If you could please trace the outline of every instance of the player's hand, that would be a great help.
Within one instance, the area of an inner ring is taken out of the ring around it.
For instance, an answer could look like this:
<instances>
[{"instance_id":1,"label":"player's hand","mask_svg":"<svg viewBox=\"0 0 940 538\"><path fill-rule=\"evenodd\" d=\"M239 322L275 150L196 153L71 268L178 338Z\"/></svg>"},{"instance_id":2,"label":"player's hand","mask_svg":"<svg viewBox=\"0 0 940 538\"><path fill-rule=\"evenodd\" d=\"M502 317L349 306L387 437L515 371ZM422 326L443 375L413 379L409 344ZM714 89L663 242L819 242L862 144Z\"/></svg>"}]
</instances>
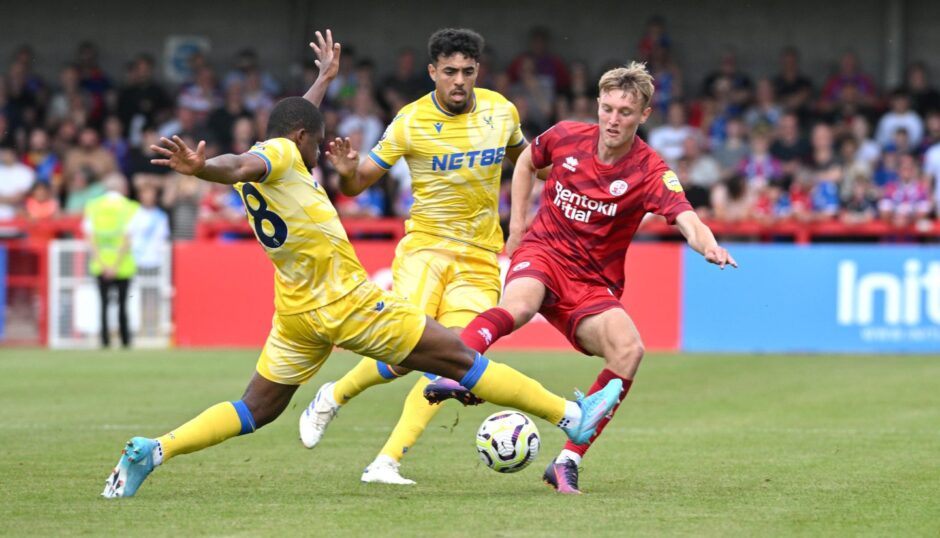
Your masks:
<instances>
[{"instance_id":1,"label":"player's hand","mask_svg":"<svg viewBox=\"0 0 940 538\"><path fill-rule=\"evenodd\" d=\"M727 250L719 246L712 247L705 250L704 255L705 259L710 263L718 265L723 270L727 264L737 269L738 264L729 253Z\"/></svg>"},{"instance_id":2,"label":"player's hand","mask_svg":"<svg viewBox=\"0 0 940 538\"><path fill-rule=\"evenodd\" d=\"M108 280L113 280L116 276L116 270L112 267L104 267L102 270L102 277Z\"/></svg>"},{"instance_id":3,"label":"player's hand","mask_svg":"<svg viewBox=\"0 0 940 538\"><path fill-rule=\"evenodd\" d=\"M511 256L520 246L523 235L523 233L517 233L511 231L507 239L505 248L507 256Z\"/></svg>"},{"instance_id":4,"label":"player's hand","mask_svg":"<svg viewBox=\"0 0 940 538\"><path fill-rule=\"evenodd\" d=\"M359 161L359 153L351 147L350 138L337 138L329 143L329 148L325 153L325 155L335 170L343 177L351 177L355 175Z\"/></svg>"},{"instance_id":5,"label":"player's hand","mask_svg":"<svg viewBox=\"0 0 940 538\"><path fill-rule=\"evenodd\" d=\"M341 53L341 44L337 42L334 44L331 30L327 29L325 38L320 31L315 31L316 41L308 43L316 55L315 64L320 71L318 77L330 80L334 79L338 73Z\"/></svg>"},{"instance_id":6,"label":"player's hand","mask_svg":"<svg viewBox=\"0 0 940 538\"><path fill-rule=\"evenodd\" d=\"M152 159L151 164L166 166L181 174L193 176L199 173L205 166L205 141L200 141L195 150L189 148L179 136L174 135L171 140L161 136L161 146L151 145L151 150L164 157L163 159Z\"/></svg>"}]
</instances>

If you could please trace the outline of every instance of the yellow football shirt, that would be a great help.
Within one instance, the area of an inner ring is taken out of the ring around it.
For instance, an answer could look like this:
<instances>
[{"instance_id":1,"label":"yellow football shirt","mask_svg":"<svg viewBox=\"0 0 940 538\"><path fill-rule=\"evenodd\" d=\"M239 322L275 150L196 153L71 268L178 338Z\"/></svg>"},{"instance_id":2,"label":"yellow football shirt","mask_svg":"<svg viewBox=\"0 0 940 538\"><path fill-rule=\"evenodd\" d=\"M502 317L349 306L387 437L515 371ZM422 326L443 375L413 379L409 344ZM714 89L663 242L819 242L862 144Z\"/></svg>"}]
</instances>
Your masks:
<instances>
[{"instance_id":1,"label":"yellow football shirt","mask_svg":"<svg viewBox=\"0 0 940 538\"><path fill-rule=\"evenodd\" d=\"M406 223L406 232L420 231L469 243L496 252L502 251L503 243L498 211L500 176L506 148L525 144L516 107L499 93L479 88L474 90L472 108L464 114L452 114L439 105L433 92L403 107L368 156L380 167L388 170L400 158L404 157L411 172L414 202L410 218Z\"/></svg>"},{"instance_id":2,"label":"yellow football shirt","mask_svg":"<svg viewBox=\"0 0 940 538\"><path fill-rule=\"evenodd\" d=\"M258 240L275 266L275 304L277 313L287 315L308 311L337 301L367 279L367 274L358 260L336 212L323 188L313 180L295 144L286 138L274 138L254 145L249 152L265 161L267 172L258 182L239 183L235 185L245 204L247 216Z\"/></svg>"}]
</instances>

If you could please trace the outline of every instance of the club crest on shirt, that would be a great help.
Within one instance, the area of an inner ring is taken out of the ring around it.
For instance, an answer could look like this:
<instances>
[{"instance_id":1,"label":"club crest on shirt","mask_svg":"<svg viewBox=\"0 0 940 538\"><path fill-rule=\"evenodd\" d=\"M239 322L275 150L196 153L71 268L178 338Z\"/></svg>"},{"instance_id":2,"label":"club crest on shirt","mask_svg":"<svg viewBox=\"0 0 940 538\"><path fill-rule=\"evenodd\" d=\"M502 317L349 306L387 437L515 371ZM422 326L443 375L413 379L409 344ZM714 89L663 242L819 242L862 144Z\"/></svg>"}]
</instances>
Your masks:
<instances>
[{"instance_id":1,"label":"club crest on shirt","mask_svg":"<svg viewBox=\"0 0 940 538\"><path fill-rule=\"evenodd\" d=\"M677 192L684 192L682 187L679 179L675 173L671 170L667 170L662 176L662 180L665 185L670 191Z\"/></svg>"},{"instance_id":2,"label":"club crest on shirt","mask_svg":"<svg viewBox=\"0 0 940 538\"><path fill-rule=\"evenodd\" d=\"M611 195L616 196L620 196L624 194L628 189L628 183L623 180L615 180L610 186L609 191Z\"/></svg>"}]
</instances>

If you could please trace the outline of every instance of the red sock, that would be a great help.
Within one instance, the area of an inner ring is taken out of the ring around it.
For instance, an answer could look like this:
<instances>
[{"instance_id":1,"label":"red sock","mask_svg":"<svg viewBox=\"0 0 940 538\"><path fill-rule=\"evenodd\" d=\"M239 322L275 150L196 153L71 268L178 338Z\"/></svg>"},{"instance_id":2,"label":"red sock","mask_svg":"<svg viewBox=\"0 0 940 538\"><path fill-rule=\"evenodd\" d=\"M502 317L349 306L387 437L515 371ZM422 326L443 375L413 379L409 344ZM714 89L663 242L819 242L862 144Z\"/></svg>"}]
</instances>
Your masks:
<instances>
[{"instance_id":1,"label":"red sock","mask_svg":"<svg viewBox=\"0 0 940 538\"><path fill-rule=\"evenodd\" d=\"M461 340L469 347L482 354L486 352L489 347L502 337L512 333L515 325L515 321L512 315L503 308L494 307L480 314L461 332Z\"/></svg>"},{"instance_id":2,"label":"red sock","mask_svg":"<svg viewBox=\"0 0 940 538\"><path fill-rule=\"evenodd\" d=\"M633 379L626 379L619 376L610 370L605 368L597 377L588 394L592 394L602 389L613 379L621 379L623 383L623 387L618 398L618 402L613 408L610 413L599 422L597 426L594 434L587 443L581 445L577 445L568 440L563 449L570 450L583 456L591 445L601 434L607 424L616 412L623 400L626 396L633 382Z\"/></svg>"}]
</instances>

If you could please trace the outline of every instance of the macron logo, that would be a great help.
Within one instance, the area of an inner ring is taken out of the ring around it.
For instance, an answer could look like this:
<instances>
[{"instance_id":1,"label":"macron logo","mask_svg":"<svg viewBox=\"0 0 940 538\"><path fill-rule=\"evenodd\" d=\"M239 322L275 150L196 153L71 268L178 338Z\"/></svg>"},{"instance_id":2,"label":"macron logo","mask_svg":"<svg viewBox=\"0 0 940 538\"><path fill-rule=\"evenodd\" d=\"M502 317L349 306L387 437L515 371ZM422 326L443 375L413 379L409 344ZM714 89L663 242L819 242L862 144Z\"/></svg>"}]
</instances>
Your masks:
<instances>
[{"instance_id":1,"label":"macron logo","mask_svg":"<svg viewBox=\"0 0 940 538\"><path fill-rule=\"evenodd\" d=\"M487 346L491 345L493 338L492 333L487 328L483 328L478 331L478 333L484 340Z\"/></svg>"},{"instance_id":2,"label":"macron logo","mask_svg":"<svg viewBox=\"0 0 940 538\"><path fill-rule=\"evenodd\" d=\"M563 167L572 172L576 172L576 168L579 164L579 161L575 158L570 156L565 159L565 161L562 165Z\"/></svg>"}]
</instances>

